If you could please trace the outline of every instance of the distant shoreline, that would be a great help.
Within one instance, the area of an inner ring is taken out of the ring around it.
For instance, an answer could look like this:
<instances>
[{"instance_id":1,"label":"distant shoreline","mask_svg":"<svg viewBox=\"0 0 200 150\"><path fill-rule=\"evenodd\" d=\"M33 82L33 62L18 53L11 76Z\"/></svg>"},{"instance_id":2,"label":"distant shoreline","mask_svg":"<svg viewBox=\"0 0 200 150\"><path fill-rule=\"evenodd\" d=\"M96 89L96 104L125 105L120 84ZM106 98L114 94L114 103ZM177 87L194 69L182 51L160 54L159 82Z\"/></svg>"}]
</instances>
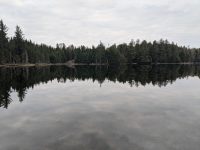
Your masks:
<instances>
[{"instance_id":1,"label":"distant shoreline","mask_svg":"<svg viewBox=\"0 0 200 150\"><path fill-rule=\"evenodd\" d=\"M37 67L53 66L65 66L69 67L80 66L105 66L109 64L91 64L75 63L71 64L73 63L68 64L70 63L41 63L31 64L27 63L25 64L0 64L0 67L33 67L37 66L35 67L39 66Z\"/></svg>"},{"instance_id":2,"label":"distant shoreline","mask_svg":"<svg viewBox=\"0 0 200 150\"><path fill-rule=\"evenodd\" d=\"M53 66L65 66L69 67L82 66L108 66L111 64L94 64L96 63L91 64L77 63L38 63L34 64L30 63L31 64L27 63L25 64L0 64L0 67L7 67L5 68L12 67L35 67L39 66L37 67ZM158 63L142 64L133 63L131 64L123 64L126 65L195 65L200 64L200 63L188 62L190 63Z\"/></svg>"}]
</instances>

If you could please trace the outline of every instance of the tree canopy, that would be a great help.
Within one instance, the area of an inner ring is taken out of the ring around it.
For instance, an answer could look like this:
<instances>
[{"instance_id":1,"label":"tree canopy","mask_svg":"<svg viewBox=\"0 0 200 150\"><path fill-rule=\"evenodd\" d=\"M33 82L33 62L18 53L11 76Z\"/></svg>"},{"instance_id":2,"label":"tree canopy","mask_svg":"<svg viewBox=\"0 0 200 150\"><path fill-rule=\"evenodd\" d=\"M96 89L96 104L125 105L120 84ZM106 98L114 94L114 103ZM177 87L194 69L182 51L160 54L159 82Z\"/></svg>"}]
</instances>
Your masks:
<instances>
[{"instance_id":1,"label":"tree canopy","mask_svg":"<svg viewBox=\"0 0 200 150\"><path fill-rule=\"evenodd\" d=\"M75 63L92 64L104 64L115 65L127 63L129 64L136 63L148 64L153 63L182 63L191 62L193 63L200 62L200 49L190 48L183 46L179 46L176 44L162 39L158 41L148 42L145 40L142 41L138 40L134 41L133 39L129 44L125 43L117 45L116 44L106 47L101 41L99 45L90 47L84 46L80 46L76 47L73 45L66 46L64 43L58 44L54 47L43 44L37 44L29 40L25 39L24 35L20 27L16 25L16 29L14 37L8 38L7 33L8 29L1 19L0 24L0 64L33 63L65 63L69 61L74 61Z\"/></svg>"}]
</instances>

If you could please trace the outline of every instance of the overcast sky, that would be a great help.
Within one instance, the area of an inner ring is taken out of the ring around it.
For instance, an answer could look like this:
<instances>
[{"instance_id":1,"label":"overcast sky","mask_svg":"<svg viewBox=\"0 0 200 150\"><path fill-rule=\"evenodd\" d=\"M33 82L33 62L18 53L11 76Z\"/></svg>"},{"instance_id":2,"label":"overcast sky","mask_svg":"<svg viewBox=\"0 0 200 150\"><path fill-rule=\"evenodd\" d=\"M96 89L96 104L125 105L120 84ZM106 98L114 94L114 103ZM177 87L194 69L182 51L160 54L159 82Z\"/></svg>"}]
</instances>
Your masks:
<instances>
[{"instance_id":1,"label":"overcast sky","mask_svg":"<svg viewBox=\"0 0 200 150\"><path fill-rule=\"evenodd\" d=\"M19 25L22 29L27 39L31 39L36 42L49 44L53 46L57 43L62 43L80 45L85 45L89 46L98 44L100 40L107 45L108 44L128 42L132 39L144 39L149 41L158 40L161 38L176 42L180 45L184 45L194 47L200 47L200 0L0 0L0 17L9 28L9 36L13 35L16 25Z\"/></svg>"}]
</instances>

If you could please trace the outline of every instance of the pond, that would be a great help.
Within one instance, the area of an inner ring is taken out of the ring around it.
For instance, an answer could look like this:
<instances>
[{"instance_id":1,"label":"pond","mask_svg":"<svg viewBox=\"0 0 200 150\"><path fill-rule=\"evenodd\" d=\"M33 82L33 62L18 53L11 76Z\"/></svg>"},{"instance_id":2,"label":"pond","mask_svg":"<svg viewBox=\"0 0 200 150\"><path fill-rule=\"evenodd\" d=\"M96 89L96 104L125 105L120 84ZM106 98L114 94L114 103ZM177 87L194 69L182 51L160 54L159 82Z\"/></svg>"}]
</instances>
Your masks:
<instances>
[{"instance_id":1,"label":"pond","mask_svg":"<svg viewBox=\"0 0 200 150\"><path fill-rule=\"evenodd\" d=\"M132 66L121 66L117 67L101 66L78 66L71 68L64 66L31 67L19 68L0 68L0 150L200 150L200 144L200 66L196 65L170 65L140 66L134 65Z\"/></svg>"}]
</instances>

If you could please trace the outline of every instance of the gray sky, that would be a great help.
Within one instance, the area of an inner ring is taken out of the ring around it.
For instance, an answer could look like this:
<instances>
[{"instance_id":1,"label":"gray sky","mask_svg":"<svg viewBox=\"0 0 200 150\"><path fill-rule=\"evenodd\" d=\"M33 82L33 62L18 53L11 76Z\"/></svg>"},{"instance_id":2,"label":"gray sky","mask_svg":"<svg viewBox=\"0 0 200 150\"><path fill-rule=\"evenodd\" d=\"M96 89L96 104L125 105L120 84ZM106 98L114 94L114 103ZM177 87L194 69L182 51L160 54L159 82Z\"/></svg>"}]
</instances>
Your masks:
<instances>
[{"instance_id":1,"label":"gray sky","mask_svg":"<svg viewBox=\"0 0 200 150\"><path fill-rule=\"evenodd\" d=\"M65 42L67 45L71 44L80 45L84 44L89 46L98 44L100 40L107 45L108 44L128 42L132 39L144 39L149 41L158 40L161 38L176 42L180 45L184 45L194 47L200 47L200 0L122 0L46 0L0 0L0 18L2 18L9 28L9 36L13 35L17 23L21 27L27 39L31 39L36 42L49 44L53 46L57 43Z\"/></svg>"}]
</instances>

